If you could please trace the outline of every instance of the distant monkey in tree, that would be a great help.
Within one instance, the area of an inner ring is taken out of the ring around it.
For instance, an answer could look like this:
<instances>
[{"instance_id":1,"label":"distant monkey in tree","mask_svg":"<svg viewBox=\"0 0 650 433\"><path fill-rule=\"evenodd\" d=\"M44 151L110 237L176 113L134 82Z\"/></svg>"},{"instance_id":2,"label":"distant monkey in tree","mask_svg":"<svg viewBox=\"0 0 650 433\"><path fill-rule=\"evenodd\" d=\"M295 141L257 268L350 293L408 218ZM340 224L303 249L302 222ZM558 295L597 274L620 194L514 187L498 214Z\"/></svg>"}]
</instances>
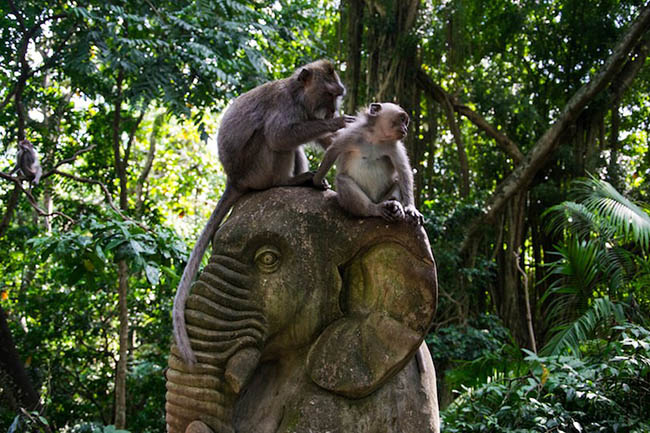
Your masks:
<instances>
[{"instance_id":1,"label":"distant monkey in tree","mask_svg":"<svg viewBox=\"0 0 650 433\"><path fill-rule=\"evenodd\" d=\"M39 157L31 142L29 140L23 139L18 143L18 147L16 165L12 172L13 173L18 172L19 176L35 184L38 184L42 175L42 169L39 161Z\"/></svg>"},{"instance_id":2,"label":"distant monkey in tree","mask_svg":"<svg viewBox=\"0 0 650 433\"><path fill-rule=\"evenodd\" d=\"M219 157L227 176L225 190L193 249L178 286L173 309L174 336L181 355L189 364L196 360L189 343L184 315L191 284L199 268L202 257L218 227L232 205L246 192L280 186L308 185L324 188L323 182L313 183L313 172L308 172L308 162L302 147L305 143L316 140L327 146L330 135L355 119L348 116L336 117L345 89L331 63L325 60L319 60L299 68L288 78L267 83L251 90L236 98L224 114L218 133L218 145Z\"/></svg>"},{"instance_id":3,"label":"distant monkey in tree","mask_svg":"<svg viewBox=\"0 0 650 433\"><path fill-rule=\"evenodd\" d=\"M420 212L415 208L413 190L413 175L405 148L401 140L406 136L409 118L406 112L396 104L388 103L372 103L364 112L359 115L356 121L338 133L324 155L323 160L313 180L317 184L321 182L333 164L337 161L338 173L336 177L337 198L341 206L350 213L357 216L379 216L389 221L397 221L405 219L414 224L422 224L423 218Z\"/></svg>"}]
</instances>

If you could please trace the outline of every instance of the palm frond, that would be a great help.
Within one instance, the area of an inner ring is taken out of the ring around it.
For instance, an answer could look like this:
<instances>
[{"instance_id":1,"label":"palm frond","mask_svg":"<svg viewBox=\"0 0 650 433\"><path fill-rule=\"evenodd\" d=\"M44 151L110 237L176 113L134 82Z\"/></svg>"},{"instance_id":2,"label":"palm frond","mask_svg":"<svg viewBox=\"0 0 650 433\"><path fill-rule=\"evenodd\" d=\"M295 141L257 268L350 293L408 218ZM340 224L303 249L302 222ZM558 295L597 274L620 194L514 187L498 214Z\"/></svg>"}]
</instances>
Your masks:
<instances>
[{"instance_id":1,"label":"palm frond","mask_svg":"<svg viewBox=\"0 0 650 433\"><path fill-rule=\"evenodd\" d=\"M546 220L545 228L548 234L561 235L565 229L581 238L588 238L594 232L599 231L597 216L592 213L587 207L580 203L565 201L546 210L541 216Z\"/></svg>"},{"instance_id":2,"label":"palm frond","mask_svg":"<svg viewBox=\"0 0 650 433\"><path fill-rule=\"evenodd\" d=\"M553 261L549 266L550 269L549 274L558 278L550 290L545 293L542 302L544 302L548 296L562 292L580 294L580 293L591 294L593 287L597 284L599 275L599 269L598 265L602 258L600 245L596 241L585 240L581 241L574 237L570 237L563 246L556 246L557 252L553 253L560 256L559 260Z\"/></svg>"},{"instance_id":3,"label":"palm frond","mask_svg":"<svg viewBox=\"0 0 650 433\"><path fill-rule=\"evenodd\" d=\"M639 206L619 193L611 184L592 176L577 183L577 190L582 198L581 202L588 210L597 215L602 222L601 226L607 225L616 236L621 237L626 241L634 242L647 252L650 245L650 216Z\"/></svg>"},{"instance_id":4,"label":"palm frond","mask_svg":"<svg viewBox=\"0 0 650 433\"><path fill-rule=\"evenodd\" d=\"M621 299L626 286L635 275L637 266L637 255L621 247L611 247L605 249L600 265L605 282L608 289L609 296L615 299Z\"/></svg>"},{"instance_id":5,"label":"palm frond","mask_svg":"<svg viewBox=\"0 0 650 433\"><path fill-rule=\"evenodd\" d=\"M546 356L558 355L565 351L569 350L576 356L580 357L580 343L592 338L599 327L609 321L614 321L619 324L623 322L625 318L622 305L611 301L607 296L601 298L596 298L590 307L578 318L570 324L559 326L551 330L552 336L548 342L541 350L539 354Z\"/></svg>"}]
</instances>

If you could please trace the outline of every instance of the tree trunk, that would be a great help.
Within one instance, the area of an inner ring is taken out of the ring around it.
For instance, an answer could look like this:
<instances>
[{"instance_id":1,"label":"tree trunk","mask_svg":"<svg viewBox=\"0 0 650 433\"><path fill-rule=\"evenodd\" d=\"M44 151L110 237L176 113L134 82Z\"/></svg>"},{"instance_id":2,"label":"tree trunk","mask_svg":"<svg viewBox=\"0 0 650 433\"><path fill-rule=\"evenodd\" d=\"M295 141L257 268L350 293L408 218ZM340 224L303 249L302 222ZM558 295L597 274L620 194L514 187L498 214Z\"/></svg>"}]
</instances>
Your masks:
<instances>
[{"instance_id":1,"label":"tree trunk","mask_svg":"<svg viewBox=\"0 0 650 433\"><path fill-rule=\"evenodd\" d=\"M500 248L497 258L499 265L500 273L499 277L500 283L496 291L495 307L499 315L508 329L512 332L514 338L520 346L529 347L527 328L525 316L525 303L524 294L521 285L516 253L520 250L523 244L525 232L525 218L527 206L526 191L517 194L510 200L505 208L504 248Z\"/></svg>"},{"instance_id":2,"label":"tree trunk","mask_svg":"<svg viewBox=\"0 0 650 433\"><path fill-rule=\"evenodd\" d=\"M52 229L51 218L49 215L53 213L52 183L50 177L44 182L43 197L43 207L48 216L44 217L44 226L46 233L51 234Z\"/></svg>"},{"instance_id":3,"label":"tree trunk","mask_svg":"<svg viewBox=\"0 0 650 433\"><path fill-rule=\"evenodd\" d=\"M7 401L12 410L16 411L21 407L25 408L30 411L39 409L40 405L40 398L24 368L24 365L18 354L8 326L6 314L0 305L0 388L4 389L7 397Z\"/></svg>"},{"instance_id":4,"label":"tree trunk","mask_svg":"<svg viewBox=\"0 0 650 433\"><path fill-rule=\"evenodd\" d=\"M128 284L128 266L125 260L119 260L118 265L118 295L119 317L119 356L115 376L115 425L117 429L124 429L126 425L126 385L128 349L128 308L127 304ZM121 114L122 94L122 88L124 73L120 70L117 77L117 93L114 107L115 111L112 126L112 142L113 146L116 172L119 180L120 190L120 208L124 213L128 207L128 197L126 171L126 158L122 159L120 151Z\"/></svg>"},{"instance_id":5,"label":"tree trunk","mask_svg":"<svg viewBox=\"0 0 650 433\"><path fill-rule=\"evenodd\" d=\"M456 146L458 156L460 177L460 184L459 191L461 198L467 198L469 195L470 184L469 175L469 167L467 154L460 129L456 120L455 114L450 100L446 97L443 104L446 114L450 129L452 132Z\"/></svg>"},{"instance_id":6,"label":"tree trunk","mask_svg":"<svg viewBox=\"0 0 650 433\"><path fill-rule=\"evenodd\" d=\"M618 157L619 143L618 139L620 124L620 119L619 106L618 101L611 109L611 121L610 144L610 159L607 172L609 183L619 190L621 186L620 177L620 168L618 164Z\"/></svg>"},{"instance_id":7,"label":"tree trunk","mask_svg":"<svg viewBox=\"0 0 650 433\"><path fill-rule=\"evenodd\" d=\"M14 211L17 206L20 195L20 189L16 185L10 194L6 204L5 212L1 221L0 222L0 237L3 237L8 229L9 228Z\"/></svg>"},{"instance_id":8,"label":"tree trunk","mask_svg":"<svg viewBox=\"0 0 650 433\"><path fill-rule=\"evenodd\" d=\"M423 134L423 143L427 148L428 153L426 163L426 171L423 180L427 182L426 194L426 198L430 198L429 191L431 190L428 183L434 177L435 154L436 148L435 148L438 135L438 105L430 98L426 98L427 114L427 129Z\"/></svg>"},{"instance_id":9,"label":"tree trunk","mask_svg":"<svg viewBox=\"0 0 650 433\"><path fill-rule=\"evenodd\" d=\"M345 74L347 93L346 113L352 114L356 112L359 99L360 83L361 61L361 54L363 26L363 16L364 4L363 0L348 0L347 29L347 47L346 70Z\"/></svg>"},{"instance_id":10,"label":"tree trunk","mask_svg":"<svg viewBox=\"0 0 650 433\"><path fill-rule=\"evenodd\" d=\"M119 358L116 369L115 388L115 425L116 429L125 429L126 425L126 385L127 365L129 342L129 331L127 302L128 282L128 266L125 260L118 261L118 291L119 321L120 325L119 332Z\"/></svg>"},{"instance_id":11,"label":"tree trunk","mask_svg":"<svg viewBox=\"0 0 650 433\"><path fill-rule=\"evenodd\" d=\"M114 106L114 110L112 126L112 144L114 156L114 164L120 187L120 197L119 204L122 211L126 210L128 206L128 196L125 161L127 160L123 160L121 154L120 138L121 126L121 107L123 95L122 94L122 87L124 76L123 70L120 70L116 79L117 93Z\"/></svg>"}]
</instances>

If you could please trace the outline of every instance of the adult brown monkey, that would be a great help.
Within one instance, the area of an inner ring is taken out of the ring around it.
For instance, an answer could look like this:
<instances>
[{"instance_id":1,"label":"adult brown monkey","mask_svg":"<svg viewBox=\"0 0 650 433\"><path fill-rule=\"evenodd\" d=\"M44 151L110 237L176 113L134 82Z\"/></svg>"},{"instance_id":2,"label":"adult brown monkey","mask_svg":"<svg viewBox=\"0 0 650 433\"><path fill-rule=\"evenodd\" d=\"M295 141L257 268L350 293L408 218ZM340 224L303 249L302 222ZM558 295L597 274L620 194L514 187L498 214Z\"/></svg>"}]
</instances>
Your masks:
<instances>
[{"instance_id":1,"label":"adult brown monkey","mask_svg":"<svg viewBox=\"0 0 650 433\"><path fill-rule=\"evenodd\" d=\"M342 128L355 118L349 117L335 117L345 90L332 64L325 60L319 60L299 68L288 78L267 83L251 90L235 99L222 118L218 133L219 158L227 175L225 191L195 244L178 286L173 308L174 334L179 351L184 360L191 364L196 360L189 343L184 314L191 284L210 241L227 212L242 195L251 190L263 190L276 186L309 185L323 188L322 181L313 184L313 173L308 172L308 162L301 145L314 140L327 140L326 136Z\"/></svg>"},{"instance_id":2,"label":"adult brown monkey","mask_svg":"<svg viewBox=\"0 0 650 433\"><path fill-rule=\"evenodd\" d=\"M396 104L388 103L371 103L369 108L359 115L356 121L338 134L324 155L323 160L313 180L314 183L321 183L330 168L338 158L338 173L336 177L337 198L341 206L353 215L360 216L379 216L389 221L396 221L406 219L413 224L422 224L423 218L419 211L415 208L413 190L413 175L405 148L401 140L406 136L409 118L406 112Z\"/></svg>"}]
</instances>

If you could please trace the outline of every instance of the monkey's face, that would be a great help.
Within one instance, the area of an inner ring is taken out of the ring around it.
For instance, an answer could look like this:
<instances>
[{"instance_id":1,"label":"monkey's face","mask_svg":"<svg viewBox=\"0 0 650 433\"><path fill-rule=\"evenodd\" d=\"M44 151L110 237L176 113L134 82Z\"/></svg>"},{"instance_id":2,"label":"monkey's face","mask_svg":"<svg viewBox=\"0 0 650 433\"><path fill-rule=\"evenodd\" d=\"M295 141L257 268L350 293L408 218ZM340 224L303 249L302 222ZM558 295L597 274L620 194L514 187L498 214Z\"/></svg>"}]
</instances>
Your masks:
<instances>
[{"instance_id":1,"label":"monkey's face","mask_svg":"<svg viewBox=\"0 0 650 433\"><path fill-rule=\"evenodd\" d=\"M303 84L304 88L304 104L308 117L316 119L331 119L337 114L343 97L345 93L345 89L333 67L330 62L321 60L305 66L300 72L299 77Z\"/></svg>"},{"instance_id":2,"label":"monkey's face","mask_svg":"<svg viewBox=\"0 0 650 433\"><path fill-rule=\"evenodd\" d=\"M397 141L406 138L409 122L409 116L400 106L390 103L372 103L368 111L368 115L376 118L375 123L377 132L380 136L378 138L383 141Z\"/></svg>"},{"instance_id":3,"label":"monkey's face","mask_svg":"<svg viewBox=\"0 0 650 433\"><path fill-rule=\"evenodd\" d=\"M395 134L399 139L403 139L407 134L407 130L409 122L409 116L402 110L391 117L391 128L395 133Z\"/></svg>"}]
</instances>

